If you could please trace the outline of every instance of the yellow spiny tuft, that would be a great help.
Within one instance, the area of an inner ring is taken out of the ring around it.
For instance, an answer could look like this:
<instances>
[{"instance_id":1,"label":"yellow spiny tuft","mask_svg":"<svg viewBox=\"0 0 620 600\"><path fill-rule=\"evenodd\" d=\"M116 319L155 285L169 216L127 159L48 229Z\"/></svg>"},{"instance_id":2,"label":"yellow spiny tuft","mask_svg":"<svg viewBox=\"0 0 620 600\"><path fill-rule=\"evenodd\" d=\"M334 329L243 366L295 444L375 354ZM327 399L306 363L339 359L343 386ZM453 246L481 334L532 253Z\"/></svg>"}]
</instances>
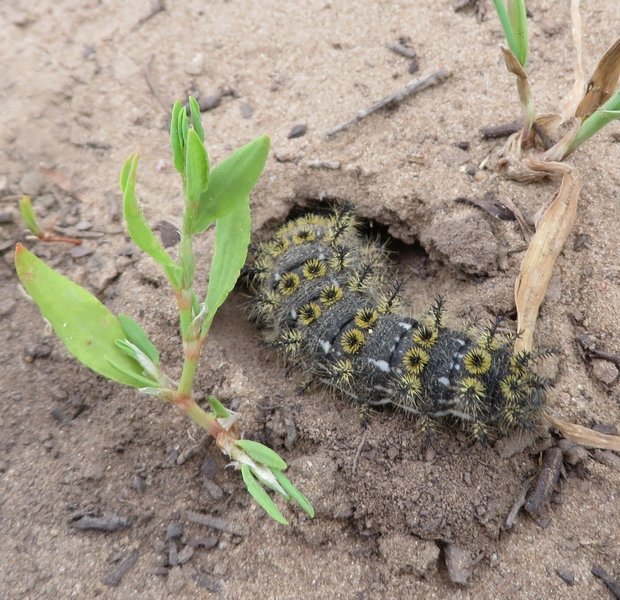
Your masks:
<instances>
[{"instance_id":1,"label":"yellow spiny tuft","mask_svg":"<svg viewBox=\"0 0 620 600\"><path fill-rule=\"evenodd\" d=\"M434 347L438 338L438 330L434 326L430 326L425 324L421 324L413 331L413 341L418 345L429 350Z\"/></svg>"},{"instance_id":2,"label":"yellow spiny tuft","mask_svg":"<svg viewBox=\"0 0 620 600\"><path fill-rule=\"evenodd\" d=\"M324 261L317 258L313 258L306 261L303 266L302 271L304 277L309 280L312 280L324 277L327 272L327 267Z\"/></svg>"},{"instance_id":3,"label":"yellow spiny tuft","mask_svg":"<svg viewBox=\"0 0 620 600\"><path fill-rule=\"evenodd\" d=\"M340 385L350 385L352 382L354 374L354 370L352 362L346 358L341 360L338 360L328 366L332 376Z\"/></svg>"},{"instance_id":4,"label":"yellow spiny tuft","mask_svg":"<svg viewBox=\"0 0 620 600\"><path fill-rule=\"evenodd\" d=\"M298 291L300 284L300 278L296 273L292 272L286 272L281 275L278 285L278 289L281 294L285 296L293 294Z\"/></svg>"},{"instance_id":5,"label":"yellow spiny tuft","mask_svg":"<svg viewBox=\"0 0 620 600\"><path fill-rule=\"evenodd\" d=\"M366 307L358 310L354 318L354 321L357 326L362 329L369 329L373 327L379 317L378 311L374 308Z\"/></svg>"},{"instance_id":6,"label":"yellow spiny tuft","mask_svg":"<svg viewBox=\"0 0 620 600\"><path fill-rule=\"evenodd\" d=\"M316 238L316 233L313 229L307 228L301 228L293 235L292 239L293 243L299 245L314 241Z\"/></svg>"},{"instance_id":7,"label":"yellow spiny tuft","mask_svg":"<svg viewBox=\"0 0 620 600\"><path fill-rule=\"evenodd\" d=\"M300 350L303 339L303 337L300 331L296 329L291 329L280 335L277 344L280 346L289 354L295 354Z\"/></svg>"},{"instance_id":8,"label":"yellow spiny tuft","mask_svg":"<svg viewBox=\"0 0 620 600\"><path fill-rule=\"evenodd\" d=\"M485 396L485 386L480 380L474 377L464 377L459 384L459 391L462 398L466 400L470 399L483 400Z\"/></svg>"},{"instance_id":9,"label":"yellow spiny tuft","mask_svg":"<svg viewBox=\"0 0 620 600\"><path fill-rule=\"evenodd\" d=\"M365 341L365 333L359 329L353 328L344 332L341 337L341 346L345 353L352 354L356 354L363 348Z\"/></svg>"},{"instance_id":10,"label":"yellow spiny tuft","mask_svg":"<svg viewBox=\"0 0 620 600\"><path fill-rule=\"evenodd\" d=\"M327 307L330 307L341 301L344 295L342 288L337 285L333 284L328 284L321 289L319 296L321 303Z\"/></svg>"},{"instance_id":11,"label":"yellow spiny tuft","mask_svg":"<svg viewBox=\"0 0 620 600\"><path fill-rule=\"evenodd\" d=\"M527 384L522 380L520 376L511 373L500 382L500 389L502 394L507 401L518 401L523 399L526 397L528 390Z\"/></svg>"},{"instance_id":12,"label":"yellow spiny tuft","mask_svg":"<svg viewBox=\"0 0 620 600\"><path fill-rule=\"evenodd\" d=\"M273 257L277 257L281 255L288 250L289 246L289 241L285 238L276 238L263 245L263 249L269 256Z\"/></svg>"},{"instance_id":13,"label":"yellow spiny tuft","mask_svg":"<svg viewBox=\"0 0 620 600\"><path fill-rule=\"evenodd\" d=\"M354 292L365 292L368 288L368 281L371 277L371 271L370 266L366 265L359 271L354 272L347 282L348 289Z\"/></svg>"},{"instance_id":14,"label":"yellow spiny tuft","mask_svg":"<svg viewBox=\"0 0 620 600\"><path fill-rule=\"evenodd\" d=\"M416 346L407 350L403 356L403 367L406 373L419 376L424 370L430 359L429 354L423 349Z\"/></svg>"},{"instance_id":15,"label":"yellow spiny tuft","mask_svg":"<svg viewBox=\"0 0 620 600\"><path fill-rule=\"evenodd\" d=\"M351 265L351 256L349 251L344 247L337 244L333 248L333 255L329 259L329 267L335 271L340 272L350 267Z\"/></svg>"},{"instance_id":16,"label":"yellow spiny tuft","mask_svg":"<svg viewBox=\"0 0 620 600\"><path fill-rule=\"evenodd\" d=\"M315 322L321 315L321 309L319 305L313 302L309 302L302 306L298 311L298 319L301 324L305 326L308 326Z\"/></svg>"},{"instance_id":17,"label":"yellow spiny tuft","mask_svg":"<svg viewBox=\"0 0 620 600\"><path fill-rule=\"evenodd\" d=\"M400 386L406 395L409 399L420 398L422 393L422 382L418 376L410 373L406 373L399 378L399 382Z\"/></svg>"},{"instance_id":18,"label":"yellow spiny tuft","mask_svg":"<svg viewBox=\"0 0 620 600\"><path fill-rule=\"evenodd\" d=\"M491 366L492 362L491 354L485 348L473 348L465 354L464 363L466 370L471 374L480 376L488 372Z\"/></svg>"}]
</instances>

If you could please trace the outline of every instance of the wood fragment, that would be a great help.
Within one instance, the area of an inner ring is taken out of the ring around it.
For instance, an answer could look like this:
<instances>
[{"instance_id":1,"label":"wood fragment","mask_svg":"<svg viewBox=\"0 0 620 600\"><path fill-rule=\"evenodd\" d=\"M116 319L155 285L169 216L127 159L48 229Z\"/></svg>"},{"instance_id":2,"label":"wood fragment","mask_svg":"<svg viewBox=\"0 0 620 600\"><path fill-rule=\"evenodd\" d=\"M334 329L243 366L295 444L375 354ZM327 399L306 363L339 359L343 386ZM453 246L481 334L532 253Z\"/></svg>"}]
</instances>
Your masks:
<instances>
[{"instance_id":1,"label":"wood fragment","mask_svg":"<svg viewBox=\"0 0 620 600\"><path fill-rule=\"evenodd\" d=\"M136 563L139 557L139 552L135 550L122 560L118 564L114 569L104 576L103 580L103 584L112 587L118 586L124 576Z\"/></svg>"},{"instance_id":2,"label":"wood fragment","mask_svg":"<svg viewBox=\"0 0 620 600\"><path fill-rule=\"evenodd\" d=\"M563 455L561 449L557 447L552 447L545 451L543 457L543 464L537 481L534 489L530 494L525 504L525 510L532 515L539 516L544 513L545 507L551 496L554 490L555 485L559 479L563 460Z\"/></svg>"},{"instance_id":3,"label":"wood fragment","mask_svg":"<svg viewBox=\"0 0 620 600\"><path fill-rule=\"evenodd\" d=\"M100 517L96 517L85 515L72 524L77 528L83 530L101 530L111 532L131 526L129 519L113 514Z\"/></svg>"},{"instance_id":4,"label":"wood fragment","mask_svg":"<svg viewBox=\"0 0 620 600\"><path fill-rule=\"evenodd\" d=\"M483 140L505 138L521 130L522 125L520 121L513 121L513 122L489 126L481 128L480 131Z\"/></svg>"},{"instance_id":5,"label":"wood fragment","mask_svg":"<svg viewBox=\"0 0 620 600\"><path fill-rule=\"evenodd\" d=\"M356 116L330 129L326 133L327 137L331 137L337 133L344 130L361 121L377 111L389 105L393 105L401 102L410 96L423 90L441 83L445 81L451 76L451 72L445 69L440 69L426 76L416 79L397 91L382 98L372 104L371 106L359 111Z\"/></svg>"},{"instance_id":6,"label":"wood fragment","mask_svg":"<svg viewBox=\"0 0 620 600\"><path fill-rule=\"evenodd\" d=\"M386 48L399 55L409 59L413 59L417 57L417 54L415 50L409 47L399 43L395 43L393 44L387 44Z\"/></svg>"},{"instance_id":7,"label":"wood fragment","mask_svg":"<svg viewBox=\"0 0 620 600\"><path fill-rule=\"evenodd\" d=\"M455 200L457 202L470 204L483 210L495 218L502 220L516 220L515 213L501 202L493 192L486 192L482 198L457 197Z\"/></svg>"},{"instance_id":8,"label":"wood fragment","mask_svg":"<svg viewBox=\"0 0 620 600\"><path fill-rule=\"evenodd\" d=\"M246 536L247 532L236 526L221 518L192 511L185 511L185 517L190 521L197 524L210 527L214 529L222 531L242 537Z\"/></svg>"},{"instance_id":9,"label":"wood fragment","mask_svg":"<svg viewBox=\"0 0 620 600\"><path fill-rule=\"evenodd\" d=\"M546 411L543 417L549 424L559 430L563 436L586 447L620 451L620 436L614 435L607 435L577 424L571 423L563 419L558 418Z\"/></svg>"},{"instance_id":10,"label":"wood fragment","mask_svg":"<svg viewBox=\"0 0 620 600\"><path fill-rule=\"evenodd\" d=\"M151 5L150 11L143 17L139 19L133 27L131 31L137 31L143 25L155 16L161 12L166 11L164 0L152 0Z\"/></svg>"},{"instance_id":11,"label":"wood fragment","mask_svg":"<svg viewBox=\"0 0 620 600\"><path fill-rule=\"evenodd\" d=\"M510 511L506 519L505 524L506 528L511 529L516 525L517 516L522 507L524 506L526 498L530 485L530 481L525 481L522 485Z\"/></svg>"}]
</instances>

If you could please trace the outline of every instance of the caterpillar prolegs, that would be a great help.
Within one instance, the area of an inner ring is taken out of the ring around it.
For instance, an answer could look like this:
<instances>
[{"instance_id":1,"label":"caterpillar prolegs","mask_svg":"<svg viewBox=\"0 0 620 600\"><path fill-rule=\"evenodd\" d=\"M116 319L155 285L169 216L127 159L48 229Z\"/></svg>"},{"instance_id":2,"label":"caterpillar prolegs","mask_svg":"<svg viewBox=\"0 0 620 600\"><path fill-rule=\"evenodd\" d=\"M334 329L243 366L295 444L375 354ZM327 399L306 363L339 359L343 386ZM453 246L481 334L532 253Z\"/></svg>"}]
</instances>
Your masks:
<instances>
[{"instance_id":1,"label":"caterpillar prolegs","mask_svg":"<svg viewBox=\"0 0 620 600\"><path fill-rule=\"evenodd\" d=\"M537 425L545 398L545 383L531 368L537 357L529 352L513 353L514 336L499 333L496 324L484 329L456 330L445 326L442 300L438 300L424 316L414 318L403 313L399 296L399 285L385 281L390 265L382 246L361 236L355 215L346 209L326 214L309 214L288 222L267 242L260 245L252 254L248 272L255 295L254 317L270 330L269 338L273 345L297 359L321 381L356 401L373 406L393 406L414 417L421 429L429 432L442 423L459 425L477 440L495 438L518 428L529 429Z\"/></svg>"}]
</instances>

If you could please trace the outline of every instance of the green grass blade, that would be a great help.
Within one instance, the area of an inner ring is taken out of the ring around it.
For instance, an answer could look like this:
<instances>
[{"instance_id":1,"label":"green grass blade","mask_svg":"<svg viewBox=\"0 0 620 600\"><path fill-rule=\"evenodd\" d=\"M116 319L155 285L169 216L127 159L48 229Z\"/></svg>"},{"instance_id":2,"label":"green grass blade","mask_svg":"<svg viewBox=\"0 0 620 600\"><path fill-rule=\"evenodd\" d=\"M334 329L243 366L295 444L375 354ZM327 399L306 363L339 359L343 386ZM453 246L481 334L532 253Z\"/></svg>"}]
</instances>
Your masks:
<instances>
[{"instance_id":1,"label":"green grass blade","mask_svg":"<svg viewBox=\"0 0 620 600\"><path fill-rule=\"evenodd\" d=\"M126 315L119 313L118 318L122 328L125 333L127 339L134 344L148 356L152 362L156 365L159 363L159 353L157 349L152 343L144 329L135 321Z\"/></svg>"},{"instance_id":2,"label":"green grass blade","mask_svg":"<svg viewBox=\"0 0 620 600\"><path fill-rule=\"evenodd\" d=\"M204 143L205 136L204 131L201 120L201 116L199 104L193 96L189 96L189 104L192 124L202 143Z\"/></svg>"},{"instance_id":3,"label":"green grass blade","mask_svg":"<svg viewBox=\"0 0 620 600\"><path fill-rule=\"evenodd\" d=\"M206 303L208 311L202 329L204 333L208 330L217 311L234 287L239 277L242 268L245 263L250 240L251 228L251 219L249 203L249 198L246 197L244 202L238 204L235 209L219 219L216 224L215 242L214 251L210 267Z\"/></svg>"},{"instance_id":4,"label":"green grass blade","mask_svg":"<svg viewBox=\"0 0 620 600\"><path fill-rule=\"evenodd\" d=\"M248 490L248 491L254 499L272 519L284 525L288 525L288 522L282 514L270 496L258 482L252 473L248 465L243 464L241 467L242 476Z\"/></svg>"},{"instance_id":5,"label":"green grass blade","mask_svg":"<svg viewBox=\"0 0 620 600\"><path fill-rule=\"evenodd\" d=\"M207 190L209 173L209 164L207 152L195 129L190 129L187 138L185 167L186 185L186 195L190 203L190 223L194 221L197 210L200 197Z\"/></svg>"},{"instance_id":6,"label":"green grass blade","mask_svg":"<svg viewBox=\"0 0 620 600\"><path fill-rule=\"evenodd\" d=\"M127 369L113 360L107 359L110 365L119 375L128 376L140 384L135 386L141 388L151 388L156 389L160 387L160 384L156 381L148 378L143 375L139 375ZM123 340L117 340L117 345L123 352L129 356L133 356L128 347L123 348L122 344Z\"/></svg>"},{"instance_id":7,"label":"green grass blade","mask_svg":"<svg viewBox=\"0 0 620 600\"><path fill-rule=\"evenodd\" d=\"M508 13L512 27L511 27L514 37L516 50L513 50L522 67L526 66L528 55L528 34L527 15L526 11L525 0L508 0Z\"/></svg>"},{"instance_id":8,"label":"green grass blade","mask_svg":"<svg viewBox=\"0 0 620 600\"><path fill-rule=\"evenodd\" d=\"M184 175L185 169L185 155L178 125L179 125L179 112L185 109L179 101L176 101L173 106L171 115L170 132L170 142L174 166L181 175Z\"/></svg>"},{"instance_id":9,"label":"green grass blade","mask_svg":"<svg viewBox=\"0 0 620 600\"><path fill-rule=\"evenodd\" d=\"M614 95L609 98L601 107L593 112L581 125L575 136L569 145L567 155L589 139L605 126L612 121L620 119L620 91L617 91Z\"/></svg>"},{"instance_id":10,"label":"green grass blade","mask_svg":"<svg viewBox=\"0 0 620 600\"><path fill-rule=\"evenodd\" d=\"M161 245L146 221L135 193L135 183L137 170L138 158L134 153L126 162L121 173L121 190L123 194L123 202L124 216L129 235L139 248L151 256L154 260L165 268L168 273L175 273L179 271L178 267Z\"/></svg>"},{"instance_id":11,"label":"green grass blade","mask_svg":"<svg viewBox=\"0 0 620 600\"><path fill-rule=\"evenodd\" d=\"M504 32L508 46L513 53L518 57L518 49L510 19L506 10L506 7L503 0L493 0L494 5Z\"/></svg>"},{"instance_id":12,"label":"green grass blade","mask_svg":"<svg viewBox=\"0 0 620 600\"><path fill-rule=\"evenodd\" d=\"M15 264L17 273L25 289L37 305L45 319L51 324L55 332L73 356L96 373L120 383L135 387L144 387L141 367L116 346L116 340L123 339L125 334L117 317L94 296L80 286L52 269L18 243L15 253ZM110 366L110 360L123 370Z\"/></svg>"},{"instance_id":13,"label":"green grass blade","mask_svg":"<svg viewBox=\"0 0 620 600\"><path fill-rule=\"evenodd\" d=\"M265 166L270 146L270 140L268 136L260 136L231 154L210 171L208 189L200 198L196 224L196 232L202 232L215 221L234 209L238 204L246 202L249 195L259 178Z\"/></svg>"},{"instance_id":14,"label":"green grass blade","mask_svg":"<svg viewBox=\"0 0 620 600\"><path fill-rule=\"evenodd\" d=\"M271 470L278 470L282 471L287 469L287 464L277 453L268 447L258 442L251 440L237 440L235 444L239 447L244 450L246 454L256 462L261 464L267 467Z\"/></svg>"},{"instance_id":15,"label":"green grass blade","mask_svg":"<svg viewBox=\"0 0 620 600\"><path fill-rule=\"evenodd\" d=\"M281 471L274 470L273 473L277 480L285 491L289 494L290 498L294 501L312 518L313 518L315 514L314 509L310 502L306 498Z\"/></svg>"},{"instance_id":16,"label":"green grass blade","mask_svg":"<svg viewBox=\"0 0 620 600\"><path fill-rule=\"evenodd\" d=\"M29 231L34 235L38 237L42 234L42 230L38 224L31 200L29 196L22 196L19 201L19 206L21 217Z\"/></svg>"},{"instance_id":17,"label":"green grass blade","mask_svg":"<svg viewBox=\"0 0 620 600\"><path fill-rule=\"evenodd\" d=\"M209 396L208 401L210 405L213 412L217 418L228 418L231 414L217 398L213 396Z\"/></svg>"}]
</instances>

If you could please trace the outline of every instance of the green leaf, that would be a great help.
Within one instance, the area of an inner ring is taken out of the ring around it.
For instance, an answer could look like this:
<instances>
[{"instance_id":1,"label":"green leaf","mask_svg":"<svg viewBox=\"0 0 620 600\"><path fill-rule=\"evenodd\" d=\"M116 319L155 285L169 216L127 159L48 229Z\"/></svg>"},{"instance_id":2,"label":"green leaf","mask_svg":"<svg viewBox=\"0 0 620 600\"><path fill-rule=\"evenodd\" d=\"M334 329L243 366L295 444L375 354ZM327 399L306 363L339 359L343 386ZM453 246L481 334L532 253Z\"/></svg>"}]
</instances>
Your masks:
<instances>
[{"instance_id":1,"label":"green leaf","mask_svg":"<svg viewBox=\"0 0 620 600\"><path fill-rule=\"evenodd\" d=\"M209 165L207 152L198 134L194 129L190 129L187 136L185 171L186 181L186 196L196 207L192 209L195 215L200 197L207 190L209 174Z\"/></svg>"},{"instance_id":2,"label":"green leaf","mask_svg":"<svg viewBox=\"0 0 620 600\"><path fill-rule=\"evenodd\" d=\"M155 365L159 364L159 353L157 349L150 340L149 336L139 324L128 316L120 313L118 316L119 321L128 340L134 344L148 356Z\"/></svg>"},{"instance_id":3,"label":"green leaf","mask_svg":"<svg viewBox=\"0 0 620 600\"><path fill-rule=\"evenodd\" d=\"M140 249L151 256L156 262L163 266L172 282L178 277L179 268L160 244L146 221L135 194L135 184L138 160L138 156L134 154L129 157L124 166L121 173L121 189L123 196L124 217L129 235Z\"/></svg>"},{"instance_id":4,"label":"green leaf","mask_svg":"<svg viewBox=\"0 0 620 600\"><path fill-rule=\"evenodd\" d=\"M208 189L201 195L195 229L197 233L205 230L215 221L234 209L238 204L246 202L249 195L259 178L264 168L270 147L270 140L268 136L260 136L231 154L210 171Z\"/></svg>"},{"instance_id":5,"label":"green leaf","mask_svg":"<svg viewBox=\"0 0 620 600\"><path fill-rule=\"evenodd\" d=\"M119 364L113 360L108 359L110 366L118 373L123 375L132 377L140 385L136 387L145 388L159 388L160 384L156 381L148 378L143 375L139 375ZM117 347L128 356L132 358L135 358L135 353L131 351L131 348L125 340L117 340L116 343Z\"/></svg>"},{"instance_id":6,"label":"green leaf","mask_svg":"<svg viewBox=\"0 0 620 600\"><path fill-rule=\"evenodd\" d=\"M202 143L204 143L205 136L204 135L204 131L201 120L201 114L199 104L193 96L189 96L189 104L191 116L192 124Z\"/></svg>"},{"instance_id":7,"label":"green leaf","mask_svg":"<svg viewBox=\"0 0 620 600\"><path fill-rule=\"evenodd\" d=\"M214 413L217 418L225 418L229 417L231 413L224 406L217 398L213 396L209 396L208 401Z\"/></svg>"},{"instance_id":8,"label":"green leaf","mask_svg":"<svg viewBox=\"0 0 620 600\"><path fill-rule=\"evenodd\" d=\"M518 48L511 22L509 17L503 0L493 0L494 5L504 32L508 46L513 53L518 57Z\"/></svg>"},{"instance_id":9,"label":"green leaf","mask_svg":"<svg viewBox=\"0 0 620 600\"><path fill-rule=\"evenodd\" d=\"M307 499L280 470L274 470L273 473L277 480L285 491L289 494L290 498L294 501L312 518L314 517L315 513L311 504Z\"/></svg>"},{"instance_id":10,"label":"green leaf","mask_svg":"<svg viewBox=\"0 0 620 600\"><path fill-rule=\"evenodd\" d=\"M56 272L18 243L15 253L15 266L22 284L72 355L96 373L120 383L135 387L143 387L144 383L140 366L116 346L116 340L124 338L125 334L117 317L102 304L99 300L82 287ZM117 368L111 366L110 361L114 362Z\"/></svg>"},{"instance_id":11,"label":"green leaf","mask_svg":"<svg viewBox=\"0 0 620 600\"><path fill-rule=\"evenodd\" d=\"M288 525L288 522L282 514L270 496L258 482L252 473L249 466L244 463L241 467L242 476L248 490L248 491L255 500L272 519L284 525Z\"/></svg>"},{"instance_id":12,"label":"green leaf","mask_svg":"<svg viewBox=\"0 0 620 600\"><path fill-rule=\"evenodd\" d=\"M179 112L184 109L183 105L177 100L172 107L170 130L170 139L173 161L173 163L178 172L183 175L185 171L185 155L179 129Z\"/></svg>"},{"instance_id":13,"label":"green leaf","mask_svg":"<svg viewBox=\"0 0 620 600\"><path fill-rule=\"evenodd\" d=\"M265 466L272 470L276 469L282 471L287 469L287 464L277 453L268 447L258 442L251 440L237 440L235 444L246 452L246 454L256 462Z\"/></svg>"},{"instance_id":14,"label":"green leaf","mask_svg":"<svg viewBox=\"0 0 620 600\"><path fill-rule=\"evenodd\" d=\"M584 120L579 129L571 141L565 154L566 155L573 151L578 147L585 142L606 125L612 121L620 119L620 91L617 91L614 95L609 98L601 107L593 112L589 117Z\"/></svg>"},{"instance_id":15,"label":"green leaf","mask_svg":"<svg viewBox=\"0 0 620 600\"><path fill-rule=\"evenodd\" d=\"M187 135L189 128L187 113L184 105L178 113L177 118L177 123L179 139L182 148L185 149L187 137Z\"/></svg>"},{"instance_id":16,"label":"green leaf","mask_svg":"<svg viewBox=\"0 0 620 600\"><path fill-rule=\"evenodd\" d=\"M246 197L244 202L238 204L236 208L217 221L216 228L214 251L210 267L207 294L205 301L208 311L202 328L203 332L207 332L217 311L234 287L239 277L241 269L245 263L251 234L251 219L249 203L249 198Z\"/></svg>"},{"instance_id":17,"label":"green leaf","mask_svg":"<svg viewBox=\"0 0 620 600\"><path fill-rule=\"evenodd\" d=\"M526 66L528 54L528 33L527 18L525 0L508 0L508 11L515 42L516 50L513 50L522 67Z\"/></svg>"},{"instance_id":18,"label":"green leaf","mask_svg":"<svg viewBox=\"0 0 620 600\"><path fill-rule=\"evenodd\" d=\"M29 196L22 196L19 201L19 206L21 217L29 231L34 235L38 237L42 234L42 230L38 224L31 200Z\"/></svg>"}]
</instances>

